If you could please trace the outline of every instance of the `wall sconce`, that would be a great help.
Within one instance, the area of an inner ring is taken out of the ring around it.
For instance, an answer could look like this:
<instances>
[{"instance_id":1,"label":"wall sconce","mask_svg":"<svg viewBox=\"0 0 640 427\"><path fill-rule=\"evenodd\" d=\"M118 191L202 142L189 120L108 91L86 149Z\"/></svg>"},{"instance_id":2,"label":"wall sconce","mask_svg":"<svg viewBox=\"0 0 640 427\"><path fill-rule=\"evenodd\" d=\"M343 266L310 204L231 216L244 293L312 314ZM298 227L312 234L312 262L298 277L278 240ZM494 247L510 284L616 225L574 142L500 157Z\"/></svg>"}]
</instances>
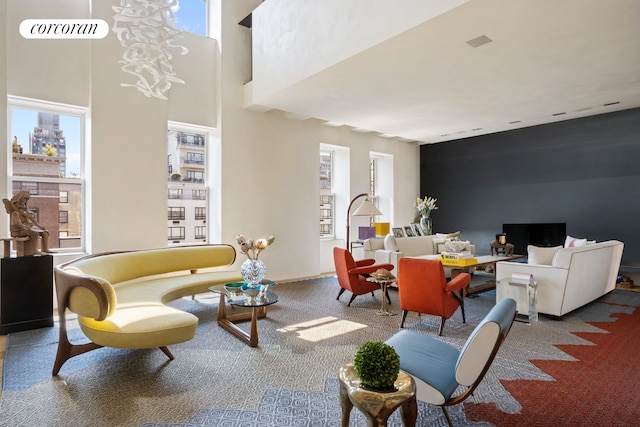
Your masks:
<instances>
[{"instance_id":1,"label":"wall sconce","mask_svg":"<svg viewBox=\"0 0 640 427\"><path fill-rule=\"evenodd\" d=\"M504 245L507 243L506 234L502 233L500 234L496 234L496 240L500 245Z\"/></svg>"},{"instance_id":2,"label":"wall sconce","mask_svg":"<svg viewBox=\"0 0 640 427\"><path fill-rule=\"evenodd\" d=\"M350 218L351 216L350 211L352 206L356 200L362 197L366 197L363 203L357 208L353 214L355 216L370 216L370 225L371 223L371 217L377 215L383 215L373 204L370 200L367 193L361 193L353 198L350 203L347 210L347 227L346 244L346 248L350 251L349 245L350 233ZM373 227L374 231L373 232L375 237L375 227Z\"/></svg>"}]
</instances>

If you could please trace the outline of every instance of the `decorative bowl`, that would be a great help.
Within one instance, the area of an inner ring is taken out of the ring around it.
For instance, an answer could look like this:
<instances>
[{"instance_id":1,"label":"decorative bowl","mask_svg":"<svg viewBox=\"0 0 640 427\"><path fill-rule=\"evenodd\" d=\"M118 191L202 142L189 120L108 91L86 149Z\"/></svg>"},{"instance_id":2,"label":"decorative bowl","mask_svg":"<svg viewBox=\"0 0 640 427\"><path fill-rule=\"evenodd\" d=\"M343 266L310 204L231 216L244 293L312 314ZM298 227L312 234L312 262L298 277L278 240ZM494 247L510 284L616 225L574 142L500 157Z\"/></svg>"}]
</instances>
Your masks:
<instances>
[{"instance_id":1,"label":"decorative bowl","mask_svg":"<svg viewBox=\"0 0 640 427\"><path fill-rule=\"evenodd\" d=\"M238 283L233 283L225 284L224 287L230 297L242 295L243 291L242 286L247 284L243 282L236 282Z\"/></svg>"},{"instance_id":2,"label":"decorative bowl","mask_svg":"<svg viewBox=\"0 0 640 427\"><path fill-rule=\"evenodd\" d=\"M247 297L251 298L255 298L261 291L261 287L257 286L250 286L246 284L242 284L242 291Z\"/></svg>"},{"instance_id":3,"label":"decorative bowl","mask_svg":"<svg viewBox=\"0 0 640 427\"><path fill-rule=\"evenodd\" d=\"M263 281L259 286L263 294L267 294L266 293L269 289L275 285L275 283L273 282L267 281Z\"/></svg>"}]
</instances>

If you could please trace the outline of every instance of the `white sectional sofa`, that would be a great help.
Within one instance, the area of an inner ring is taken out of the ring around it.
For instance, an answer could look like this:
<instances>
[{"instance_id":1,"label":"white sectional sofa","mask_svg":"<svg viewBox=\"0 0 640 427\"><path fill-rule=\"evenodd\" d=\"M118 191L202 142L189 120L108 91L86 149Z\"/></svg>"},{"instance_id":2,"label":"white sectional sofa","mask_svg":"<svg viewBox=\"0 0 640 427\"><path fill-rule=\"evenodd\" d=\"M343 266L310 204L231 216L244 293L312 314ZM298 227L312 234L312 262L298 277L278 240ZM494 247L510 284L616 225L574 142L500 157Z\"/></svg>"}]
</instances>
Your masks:
<instances>
[{"instance_id":1,"label":"white sectional sofa","mask_svg":"<svg viewBox=\"0 0 640 427\"><path fill-rule=\"evenodd\" d=\"M394 265L394 270L397 275L398 267L398 262L400 258L405 257L437 258L442 250L444 250L444 241L449 238L459 238L460 232L455 233L431 235L427 236L405 237L394 237L390 235L384 238L378 238L368 239L364 241L364 258L374 258L377 263L389 263ZM445 274L450 278L451 268L445 268ZM475 254L475 246L471 244L469 246L471 252Z\"/></svg>"},{"instance_id":2,"label":"white sectional sofa","mask_svg":"<svg viewBox=\"0 0 640 427\"><path fill-rule=\"evenodd\" d=\"M529 246L528 250L529 254L528 263L508 262L497 262L496 267L496 281L509 281L516 274L532 274L537 282L537 312L559 317L597 299L614 289L621 261L624 245L621 241L612 240L575 247L540 248Z\"/></svg>"}]
</instances>

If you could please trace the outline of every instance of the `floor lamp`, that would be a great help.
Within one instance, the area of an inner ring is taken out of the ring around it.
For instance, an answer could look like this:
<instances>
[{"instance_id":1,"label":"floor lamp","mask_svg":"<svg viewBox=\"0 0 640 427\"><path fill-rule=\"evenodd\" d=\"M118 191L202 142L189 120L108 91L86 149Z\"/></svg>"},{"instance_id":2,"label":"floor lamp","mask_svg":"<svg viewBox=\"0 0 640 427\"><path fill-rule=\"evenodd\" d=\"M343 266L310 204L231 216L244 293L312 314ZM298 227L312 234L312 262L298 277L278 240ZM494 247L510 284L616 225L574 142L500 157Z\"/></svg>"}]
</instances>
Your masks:
<instances>
[{"instance_id":1,"label":"floor lamp","mask_svg":"<svg viewBox=\"0 0 640 427\"><path fill-rule=\"evenodd\" d=\"M351 216L350 211L352 206L356 200L362 197L366 197L363 203L357 208L353 214L355 216L368 216L383 215L373 204L370 200L367 193L361 193L353 198L350 203L347 210L347 223L346 248L350 252L349 242L350 236L350 218Z\"/></svg>"}]
</instances>

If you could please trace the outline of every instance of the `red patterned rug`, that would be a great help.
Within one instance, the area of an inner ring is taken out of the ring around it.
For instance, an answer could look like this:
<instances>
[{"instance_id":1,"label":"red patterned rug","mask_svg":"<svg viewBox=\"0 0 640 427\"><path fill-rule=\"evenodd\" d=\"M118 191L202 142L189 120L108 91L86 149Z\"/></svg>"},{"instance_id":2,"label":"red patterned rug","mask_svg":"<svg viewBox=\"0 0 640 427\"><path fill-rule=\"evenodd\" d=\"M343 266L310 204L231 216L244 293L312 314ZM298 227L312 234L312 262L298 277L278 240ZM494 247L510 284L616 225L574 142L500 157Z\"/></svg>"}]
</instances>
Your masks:
<instances>
[{"instance_id":1,"label":"red patterned rug","mask_svg":"<svg viewBox=\"0 0 640 427\"><path fill-rule=\"evenodd\" d=\"M534 365L554 378L555 381L521 380L500 380L504 387L522 406L521 413L508 414L501 411L493 404L479 403L467 403L463 406L469 420L490 422L498 426L640 426L640 376L638 359L640 355L640 310L636 309L633 314L616 313L616 322L588 322L596 327L610 333L574 333L578 336L589 341L595 345L557 345L556 347L573 357L577 361L547 360L530 360Z\"/></svg>"}]
</instances>

